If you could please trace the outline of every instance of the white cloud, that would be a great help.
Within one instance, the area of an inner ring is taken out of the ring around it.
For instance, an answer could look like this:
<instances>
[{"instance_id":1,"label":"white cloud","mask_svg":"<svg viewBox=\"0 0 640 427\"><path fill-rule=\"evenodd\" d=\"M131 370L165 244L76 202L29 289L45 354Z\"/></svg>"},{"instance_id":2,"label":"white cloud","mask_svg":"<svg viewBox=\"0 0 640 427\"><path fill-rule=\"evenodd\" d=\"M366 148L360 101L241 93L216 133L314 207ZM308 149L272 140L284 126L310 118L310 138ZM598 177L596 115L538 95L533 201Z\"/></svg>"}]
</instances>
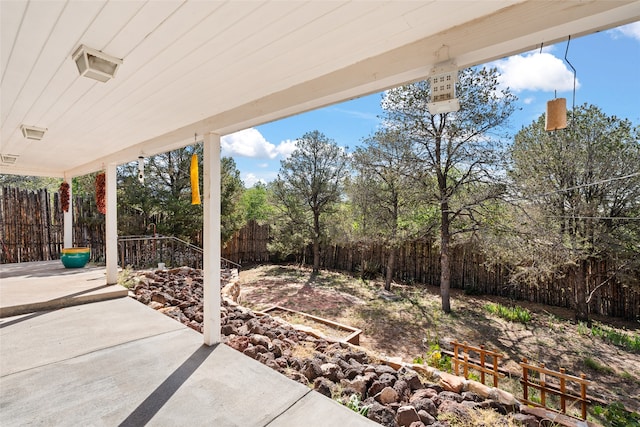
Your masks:
<instances>
[{"instance_id":1,"label":"white cloud","mask_svg":"<svg viewBox=\"0 0 640 427\"><path fill-rule=\"evenodd\" d=\"M528 105L532 104L535 100L536 99L532 97L528 97L523 99L523 103L526 105Z\"/></svg>"},{"instance_id":2,"label":"white cloud","mask_svg":"<svg viewBox=\"0 0 640 427\"><path fill-rule=\"evenodd\" d=\"M235 133L223 136L221 140L221 146L223 155L232 156L237 156L251 158L256 158L273 159L280 155L283 158L289 156L295 148L295 141L286 140L277 145L277 146L266 140L262 134L255 128L250 128Z\"/></svg>"},{"instance_id":3,"label":"white cloud","mask_svg":"<svg viewBox=\"0 0 640 427\"><path fill-rule=\"evenodd\" d=\"M573 89L573 73L564 61L547 52L543 51L542 53L531 53L513 56L506 59L497 61L488 65L497 67L500 74L499 81L501 85L511 88L514 92L518 92L526 90L533 91L565 91ZM576 87L579 87L579 82L576 80Z\"/></svg>"},{"instance_id":4,"label":"white cloud","mask_svg":"<svg viewBox=\"0 0 640 427\"><path fill-rule=\"evenodd\" d=\"M249 188L253 187L256 183L260 182L264 184L274 180L277 176L277 172L268 172L261 174L257 175L249 172L250 173L241 173L241 178L244 184L245 188Z\"/></svg>"},{"instance_id":5,"label":"white cloud","mask_svg":"<svg viewBox=\"0 0 640 427\"><path fill-rule=\"evenodd\" d=\"M290 156L293 151L295 151L296 147L297 140L293 140L287 139L288 140L281 141L276 148L277 153L283 157L284 158L286 158Z\"/></svg>"},{"instance_id":6,"label":"white cloud","mask_svg":"<svg viewBox=\"0 0 640 427\"><path fill-rule=\"evenodd\" d=\"M640 42L640 21L634 23L628 24L611 30L611 34L615 37L614 38L620 35L632 38Z\"/></svg>"},{"instance_id":7,"label":"white cloud","mask_svg":"<svg viewBox=\"0 0 640 427\"><path fill-rule=\"evenodd\" d=\"M242 176L242 181L244 182L245 188L250 188L254 186L257 182L261 182L265 183L267 182L263 180L265 179L258 178L255 174L251 173L247 173L243 178Z\"/></svg>"}]
</instances>

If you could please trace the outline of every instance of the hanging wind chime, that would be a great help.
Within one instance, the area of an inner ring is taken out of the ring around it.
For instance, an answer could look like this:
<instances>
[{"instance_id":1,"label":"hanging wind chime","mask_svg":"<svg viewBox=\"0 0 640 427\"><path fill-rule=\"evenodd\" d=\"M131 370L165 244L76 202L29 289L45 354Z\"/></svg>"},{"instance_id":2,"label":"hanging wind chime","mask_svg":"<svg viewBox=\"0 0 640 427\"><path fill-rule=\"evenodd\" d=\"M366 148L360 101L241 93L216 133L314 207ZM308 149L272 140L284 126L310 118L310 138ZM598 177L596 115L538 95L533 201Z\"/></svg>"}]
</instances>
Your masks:
<instances>
[{"instance_id":1,"label":"hanging wind chime","mask_svg":"<svg viewBox=\"0 0 640 427\"><path fill-rule=\"evenodd\" d=\"M547 109L545 119L545 131L554 131L567 128L567 119L566 98L556 98L547 102ZM569 34L564 59L573 71L573 101L572 112L575 108L576 75L576 69L567 58L571 37ZM542 53L542 44L540 50Z\"/></svg>"},{"instance_id":2,"label":"hanging wind chime","mask_svg":"<svg viewBox=\"0 0 640 427\"><path fill-rule=\"evenodd\" d=\"M200 205L201 201L199 187L199 179L198 160L198 156L194 153L191 158L190 171L191 192L192 198L192 205ZM197 134L194 134L194 145L197 141Z\"/></svg>"}]
</instances>

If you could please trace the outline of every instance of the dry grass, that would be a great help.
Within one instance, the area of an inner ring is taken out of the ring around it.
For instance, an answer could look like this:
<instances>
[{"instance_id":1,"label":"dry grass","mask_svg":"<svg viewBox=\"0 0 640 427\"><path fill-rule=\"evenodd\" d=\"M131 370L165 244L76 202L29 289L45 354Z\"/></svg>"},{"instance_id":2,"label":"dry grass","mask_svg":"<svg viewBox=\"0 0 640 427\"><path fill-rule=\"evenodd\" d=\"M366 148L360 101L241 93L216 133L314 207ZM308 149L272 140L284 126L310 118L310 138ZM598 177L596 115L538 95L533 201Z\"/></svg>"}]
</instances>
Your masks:
<instances>
[{"instance_id":1,"label":"dry grass","mask_svg":"<svg viewBox=\"0 0 640 427\"><path fill-rule=\"evenodd\" d=\"M407 362L426 353L429 342L439 342L443 347L453 339L497 350L505 355L501 365L514 375L513 379L501 379L500 386L520 397L522 391L517 378L521 371L519 363L523 356L533 363L543 362L550 369L565 368L569 374L578 375L583 371L592 382L588 394L609 402L620 401L631 409L640 410L640 354L625 350L590 334L580 333L578 325L571 321L574 313L565 309L509 300L505 298L467 295L457 290L452 290L452 314L444 314L440 309L439 289L434 286L415 286L393 285L392 301L382 291L382 281L364 281L345 274L324 271L313 277L310 269L284 266L264 266L241 272L242 303L254 309L264 309L269 306L278 305L312 314L363 330L360 345L382 355L400 357ZM526 324L512 322L487 313L483 307L488 303L498 303L507 307L519 306L531 311L531 320ZM640 333L640 324L600 318L600 322L621 332L636 336ZM594 369L594 362L611 369Z\"/></svg>"},{"instance_id":2,"label":"dry grass","mask_svg":"<svg viewBox=\"0 0 640 427\"><path fill-rule=\"evenodd\" d=\"M476 409L468 412L468 416L459 416L452 413L446 413L442 414L437 418L441 421L448 421L452 426L461 427L520 427L523 425L512 418L513 414L511 414L504 416L492 409Z\"/></svg>"}]
</instances>

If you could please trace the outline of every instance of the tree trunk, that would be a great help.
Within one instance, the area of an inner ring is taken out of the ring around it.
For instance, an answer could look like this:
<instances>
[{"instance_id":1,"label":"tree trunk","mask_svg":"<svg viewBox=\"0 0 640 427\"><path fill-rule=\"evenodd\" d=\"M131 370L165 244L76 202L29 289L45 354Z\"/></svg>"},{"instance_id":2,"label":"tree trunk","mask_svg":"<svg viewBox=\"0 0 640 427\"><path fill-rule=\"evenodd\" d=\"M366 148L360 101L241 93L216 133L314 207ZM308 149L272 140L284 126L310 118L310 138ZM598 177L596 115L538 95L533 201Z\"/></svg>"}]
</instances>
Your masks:
<instances>
[{"instance_id":1,"label":"tree trunk","mask_svg":"<svg viewBox=\"0 0 640 427\"><path fill-rule=\"evenodd\" d=\"M312 273L316 275L319 271L320 261L320 231L319 212L314 212L314 225L313 248L313 269Z\"/></svg>"},{"instance_id":2,"label":"tree trunk","mask_svg":"<svg viewBox=\"0 0 640 427\"><path fill-rule=\"evenodd\" d=\"M446 313L451 313L450 296L450 284L451 270L449 254L449 243L450 239L449 220L448 203L444 201L441 205L442 224L441 222L441 257L440 255L441 271L440 286L442 310Z\"/></svg>"},{"instance_id":3,"label":"tree trunk","mask_svg":"<svg viewBox=\"0 0 640 427\"><path fill-rule=\"evenodd\" d=\"M391 282L394 274L395 262L395 249L391 247L388 259L387 264L386 276L384 289L387 291L391 291Z\"/></svg>"},{"instance_id":4,"label":"tree trunk","mask_svg":"<svg viewBox=\"0 0 640 427\"><path fill-rule=\"evenodd\" d=\"M587 260L581 260L579 267L574 268L575 281L574 290L576 306L575 317L576 321L585 322L590 325L589 311L587 301Z\"/></svg>"},{"instance_id":5,"label":"tree trunk","mask_svg":"<svg viewBox=\"0 0 640 427\"><path fill-rule=\"evenodd\" d=\"M319 272L320 260L320 247L319 240L318 238L314 238L313 247L313 274L317 274Z\"/></svg>"}]
</instances>

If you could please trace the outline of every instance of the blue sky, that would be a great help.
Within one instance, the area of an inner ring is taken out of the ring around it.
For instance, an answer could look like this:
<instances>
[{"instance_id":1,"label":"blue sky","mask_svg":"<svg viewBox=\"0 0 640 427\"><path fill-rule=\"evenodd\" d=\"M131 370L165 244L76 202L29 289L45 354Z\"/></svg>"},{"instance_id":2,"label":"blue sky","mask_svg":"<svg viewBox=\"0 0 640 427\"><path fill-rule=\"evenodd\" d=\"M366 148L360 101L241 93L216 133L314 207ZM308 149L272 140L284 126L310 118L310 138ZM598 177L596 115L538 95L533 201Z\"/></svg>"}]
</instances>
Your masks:
<instances>
[{"instance_id":1,"label":"blue sky","mask_svg":"<svg viewBox=\"0 0 640 427\"><path fill-rule=\"evenodd\" d=\"M307 132L317 130L351 151L365 138L375 132L380 122L382 93L378 93L241 131L222 138L222 155L234 158L246 187L250 187L259 181L269 182L277 176L281 160L287 157L295 148L295 141ZM635 125L640 125L640 21L619 28L571 40L567 57L577 70L576 107L585 103L597 105L607 114L630 119ZM518 97L519 110L511 117L509 134L513 135L521 128L528 125L546 111L546 102L554 98L554 92L567 99L567 107L571 108L573 100L573 72L564 60L567 43L564 42L535 51L499 60L487 65L496 66L501 74L501 83L511 88Z\"/></svg>"}]
</instances>

